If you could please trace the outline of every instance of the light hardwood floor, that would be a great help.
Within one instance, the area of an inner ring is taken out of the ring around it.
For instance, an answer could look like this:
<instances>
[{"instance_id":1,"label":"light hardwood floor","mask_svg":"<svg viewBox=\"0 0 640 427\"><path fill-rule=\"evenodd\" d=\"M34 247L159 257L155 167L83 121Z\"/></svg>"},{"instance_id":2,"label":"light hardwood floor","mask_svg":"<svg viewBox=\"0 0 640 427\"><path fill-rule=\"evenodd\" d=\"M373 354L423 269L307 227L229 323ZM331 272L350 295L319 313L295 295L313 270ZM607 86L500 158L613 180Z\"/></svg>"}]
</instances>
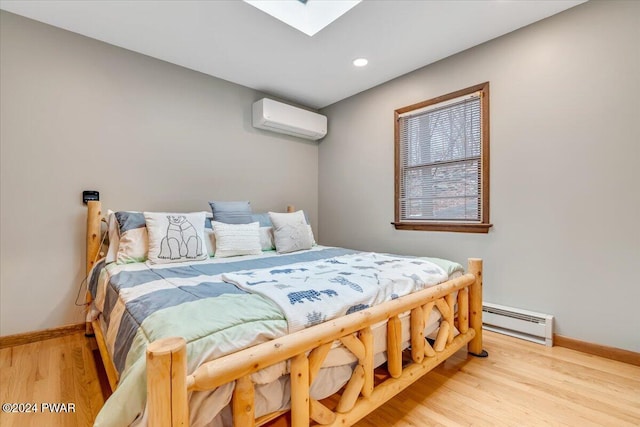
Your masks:
<instances>
[{"instance_id":1,"label":"light hardwood floor","mask_svg":"<svg viewBox=\"0 0 640 427\"><path fill-rule=\"evenodd\" d=\"M89 341L82 332L67 336L8 348L0 349L0 400L3 405L7 403L74 403L76 411L69 413L52 413L48 412L26 413L0 413L0 427L19 426L49 426L53 427L90 426L104 401Z\"/></svg>"},{"instance_id":2,"label":"light hardwood floor","mask_svg":"<svg viewBox=\"0 0 640 427\"><path fill-rule=\"evenodd\" d=\"M487 332L485 336L485 347L489 352L489 359L477 359L460 352L360 422L357 427L457 425L516 426L558 425L577 426L640 426L640 367L617 362L559 347L550 348ZM89 426L103 402L100 385L91 351L91 344L81 333L65 337L0 350L0 401L4 402L73 402L77 408L75 413L0 414L0 426Z\"/></svg>"}]
</instances>

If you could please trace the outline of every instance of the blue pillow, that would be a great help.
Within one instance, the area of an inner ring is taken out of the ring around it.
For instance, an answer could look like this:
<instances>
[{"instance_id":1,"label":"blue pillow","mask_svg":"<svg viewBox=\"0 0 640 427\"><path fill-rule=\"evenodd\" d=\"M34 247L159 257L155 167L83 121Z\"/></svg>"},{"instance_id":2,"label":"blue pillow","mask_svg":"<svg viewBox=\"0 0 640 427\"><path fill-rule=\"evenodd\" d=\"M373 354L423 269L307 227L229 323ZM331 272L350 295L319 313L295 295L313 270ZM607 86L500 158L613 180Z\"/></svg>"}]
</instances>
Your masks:
<instances>
[{"instance_id":1,"label":"blue pillow","mask_svg":"<svg viewBox=\"0 0 640 427\"><path fill-rule=\"evenodd\" d=\"M251 217L251 222L258 222L260 223L260 227L272 227L273 225L270 218L268 213L259 213L257 214L252 214Z\"/></svg>"},{"instance_id":2,"label":"blue pillow","mask_svg":"<svg viewBox=\"0 0 640 427\"><path fill-rule=\"evenodd\" d=\"M259 213L257 214L251 214L251 222L258 222L260 223L260 227L270 227L274 226L270 218L269 213ZM305 211L304 213L305 219L307 224L309 224L309 220L307 215Z\"/></svg>"},{"instance_id":3,"label":"blue pillow","mask_svg":"<svg viewBox=\"0 0 640 427\"><path fill-rule=\"evenodd\" d=\"M242 201L220 202L214 201L209 203L211 207L214 221L230 224L247 224L252 222L251 214L252 214L250 203L249 201Z\"/></svg>"},{"instance_id":4,"label":"blue pillow","mask_svg":"<svg viewBox=\"0 0 640 427\"><path fill-rule=\"evenodd\" d=\"M146 223L143 212L124 211L114 212L118 224L120 235L130 230L146 227Z\"/></svg>"}]
</instances>

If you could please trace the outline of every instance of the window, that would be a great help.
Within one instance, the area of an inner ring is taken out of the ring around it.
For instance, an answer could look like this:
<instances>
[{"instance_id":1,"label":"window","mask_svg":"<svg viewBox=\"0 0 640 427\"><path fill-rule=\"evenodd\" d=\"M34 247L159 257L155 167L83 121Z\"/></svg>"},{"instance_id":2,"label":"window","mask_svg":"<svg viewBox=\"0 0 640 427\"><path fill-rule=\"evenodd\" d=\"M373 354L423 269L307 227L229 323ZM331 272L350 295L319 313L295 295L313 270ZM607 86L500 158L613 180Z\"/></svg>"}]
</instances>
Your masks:
<instances>
[{"instance_id":1,"label":"window","mask_svg":"<svg viewBox=\"0 0 640 427\"><path fill-rule=\"evenodd\" d=\"M395 117L395 216L394 226L398 229L486 233L491 226L489 222L489 82L396 110Z\"/></svg>"}]
</instances>

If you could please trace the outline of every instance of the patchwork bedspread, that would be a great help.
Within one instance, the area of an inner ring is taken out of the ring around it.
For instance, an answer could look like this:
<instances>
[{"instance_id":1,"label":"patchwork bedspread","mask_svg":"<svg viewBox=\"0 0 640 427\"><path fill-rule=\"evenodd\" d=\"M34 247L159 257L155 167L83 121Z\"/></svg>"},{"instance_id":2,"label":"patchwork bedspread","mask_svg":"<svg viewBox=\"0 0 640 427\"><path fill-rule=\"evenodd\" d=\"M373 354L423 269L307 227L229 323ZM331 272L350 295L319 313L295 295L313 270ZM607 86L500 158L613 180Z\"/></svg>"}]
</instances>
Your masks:
<instances>
[{"instance_id":1,"label":"patchwork bedspread","mask_svg":"<svg viewBox=\"0 0 640 427\"><path fill-rule=\"evenodd\" d=\"M229 279L237 276L236 272L243 272L250 282L266 271L300 268L300 262L321 269L320 265L340 266L330 287L314 282L319 291L332 289L320 294L332 302L351 294L361 294L356 287L362 287L364 295L364 283L350 278L346 269L346 257L354 257L359 253L351 250L318 246L312 250L286 255L265 254L257 256L218 259L214 258L206 261L159 265L140 263L122 265L110 264L92 276L90 287L96 310L101 313L106 330L106 344L120 377L118 388L106 402L94 424L100 426L120 426L145 422L144 411L146 398L145 353L147 344L163 337L180 336L187 340L188 372L192 372L204 362L286 334L288 330L287 320L281 309L269 299L259 294L246 292L233 284L224 282L223 274ZM461 268L458 264L438 259L429 259L437 264L423 264L424 258L398 258L394 262L404 265L396 271L410 275L406 262L423 270L438 270L442 281L454 271ZM403 285L383 290L378 297L354 300L337 314L376 303L414 291ZM216 392L196 392L191 395L190 410L193 418L205 400L216 400L220 408L226 404L228 398L210 399ZM362 263L388 261L384 256L361 254ZM314 324L324 319L325 314L313 315L310 320L305 312L303 326ZM305 308L318 301L317 297L310 300L299 294ZM413 280L425 284L436 278ZM215 410L208 406L207 414L215 415ZM194 424L207 423L207 419L200 419ZM367 288L367 295L374 293ZM244 282L244 288L252 286Z\"/></svg>"}]
</instances>

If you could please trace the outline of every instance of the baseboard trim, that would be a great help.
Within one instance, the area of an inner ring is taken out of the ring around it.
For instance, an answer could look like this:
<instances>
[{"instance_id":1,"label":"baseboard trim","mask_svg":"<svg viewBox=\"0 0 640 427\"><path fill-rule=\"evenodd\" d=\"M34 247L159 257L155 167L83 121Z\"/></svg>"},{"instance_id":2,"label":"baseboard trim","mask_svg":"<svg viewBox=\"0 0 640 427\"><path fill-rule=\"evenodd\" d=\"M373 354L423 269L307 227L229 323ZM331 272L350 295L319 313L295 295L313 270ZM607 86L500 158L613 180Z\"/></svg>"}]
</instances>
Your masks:
<instances>
[{"instance_id":1,"label":"baseboard trim","mask_svg":"<svg viewBox=\"0 0 640 427\"><path fill-rule=\"evenodd\" d=\"M640 353L635 352L623 349L596 344L554 334L553 338L555 346L563 347L606 358L638 366L640 366ZM56 338L80 332L85 330L85 323L80 323L60 327L5 336L0 336L0 349L26 344L49 339Z\"/></svg>"},{"instance_id":2,"label":"baseboard trim","mask_svg":"<svg viewBox=\"0 0 640 427\"><path fill-rule=\"evenodd\" d=\"M636 366L640 366L640 353L622 349L582 341L560 335L554 334L553 340L554 346L558 346L567 348L602 357L613 360L631 364Z\"/></svg>"},{"instance_id":3,"label":"baseboard trim","mask_svg":"<svg viewBox=\"0 0 640 427\"><path fill-rule=\"evenodd\" d=\"M37 331L15 334L14 335L0 336L0 349L26 344L49 339L61 337L83 331L85 331L85 323L78 323L80 324L75 324Z\"/></svg>"}]
</instances>

